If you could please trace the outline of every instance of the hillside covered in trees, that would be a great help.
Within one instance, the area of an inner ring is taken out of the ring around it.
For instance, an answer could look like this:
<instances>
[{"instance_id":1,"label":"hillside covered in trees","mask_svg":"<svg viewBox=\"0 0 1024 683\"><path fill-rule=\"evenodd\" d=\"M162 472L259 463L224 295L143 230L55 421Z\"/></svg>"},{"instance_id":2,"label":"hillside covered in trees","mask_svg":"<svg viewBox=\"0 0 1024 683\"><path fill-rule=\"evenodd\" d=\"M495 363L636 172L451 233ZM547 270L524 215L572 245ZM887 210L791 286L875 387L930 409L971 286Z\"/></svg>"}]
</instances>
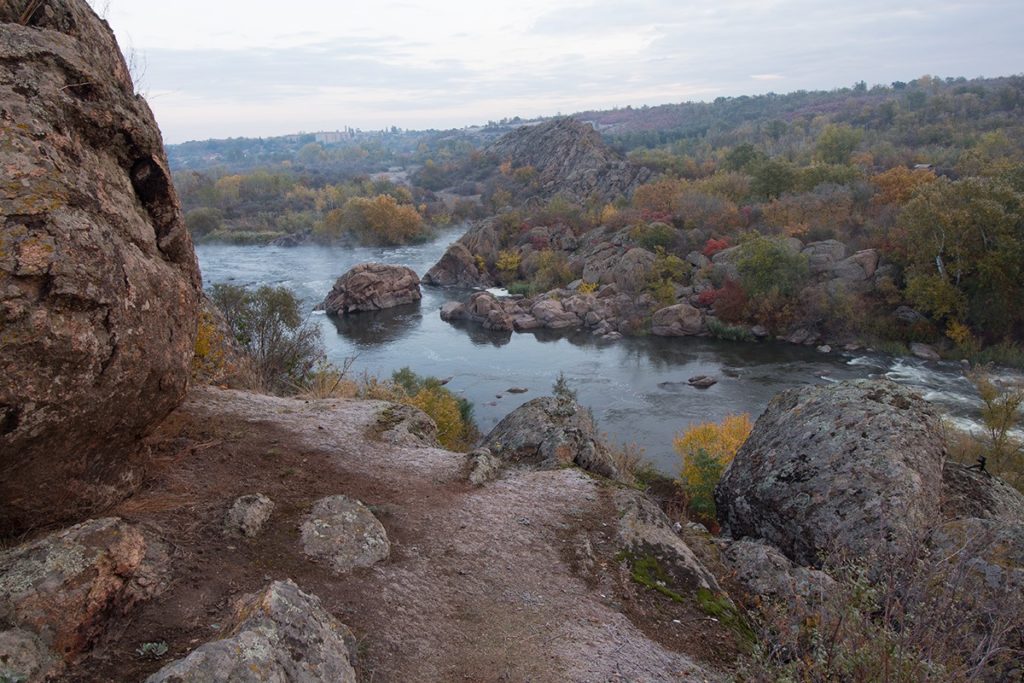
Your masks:
<instances>
[{"instance_id":1,"label":"hillside covered in trees","mask_svg":"<svg viewBox=\"0 0 1024 683\"><path fill-rule=\"evenodd\" d=\"M263 242L273 240L399 244L424 238L433 226L497 216L498 248L480 257L482 273L513 288L543 291L581 278L583 266L571 267L569 256L531 236L532 257L515 245L536 228L568 228L577 238L601 228L657 256L644 279L647 291L667 305L689 296L726 325L762 326L779 335L801 325L822 328L830 338L941 342L974 357L985 347L1002 349L992 358L1017 363L1024 316L1016 305L1024 286L1024 76L968 80L925 76L910 82L870 87L863 83L830 92L802 92L577 114L635 167L651 169L645 184L613 199L602 193L553 192L541 159L511 156L501 138L526 122L508 120L477 128L449 131L353 133L332 144L317 143L312 136L191 143L171 148L170 155L193 235L200 239ZM840 242L845 254L874 249L883 264L869 291L810 288L808 255L782 248L786 238L805 244ZM734 269L711 268L706 261L735 246Z\"/></svg>"}]
</instances>

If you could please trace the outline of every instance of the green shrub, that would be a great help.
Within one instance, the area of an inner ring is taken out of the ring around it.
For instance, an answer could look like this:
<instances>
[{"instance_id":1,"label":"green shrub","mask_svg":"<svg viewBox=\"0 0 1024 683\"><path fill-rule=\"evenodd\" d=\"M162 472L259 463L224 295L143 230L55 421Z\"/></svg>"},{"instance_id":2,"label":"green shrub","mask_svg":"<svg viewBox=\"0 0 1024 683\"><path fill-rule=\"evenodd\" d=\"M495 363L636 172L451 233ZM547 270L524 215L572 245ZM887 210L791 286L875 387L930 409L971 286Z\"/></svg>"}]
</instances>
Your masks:
<instances>
[{"instance_id":1,"label":"green shrub","mask_svg":"<svg viewBox=\"0 0 1024 683\"><path fill-rule=\"evenodd\" d=\"M754 341L754 335L746 327L730 325L716 318L708 317L706 323L709 333L716 338L729 341Z\"/></svg>"},{"instance_id":2,"label":"green shrub","mask_svg":"<svg viewBox=\"0 0 1024 683\"><path fill-rule=\"evenodd\" d=\"M213 285L210 295L214 303L223 314L230 330L242 348L253 358L255 370L264 389L279 394L293 393L303 386L312 370L324 357L320 329L302 316L299 299L286 287L263 286L255 290L228 284Z\"/></svg>"}]
</instances>

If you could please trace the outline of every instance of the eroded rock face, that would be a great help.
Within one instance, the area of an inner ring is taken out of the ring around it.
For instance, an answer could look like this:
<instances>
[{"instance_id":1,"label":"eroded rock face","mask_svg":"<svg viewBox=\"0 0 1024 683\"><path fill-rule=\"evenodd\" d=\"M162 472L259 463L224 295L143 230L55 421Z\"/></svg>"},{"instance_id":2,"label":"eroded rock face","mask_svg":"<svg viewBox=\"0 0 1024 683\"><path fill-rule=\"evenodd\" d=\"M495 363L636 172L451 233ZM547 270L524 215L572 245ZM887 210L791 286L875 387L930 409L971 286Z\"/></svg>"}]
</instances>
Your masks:
<instances>
[{"instance_id":1,"label":"eroded rock face","mask_svg":"<svg viewBox=\"0 0 1024 683\"><path fill-rule=\"evenodd\" d=\"M423 278L423 283L428 285L465 287L490 286L494 283L487 273L481 271L477 264L475 256L461 241L451 245L437 264L430 269Z\"/></svg>"},{"instance_id":2,"label":"eroded rock face","mask_svg":"<svg viewBox=\"0 0 1024 683\"><path fill-rule=\"evenodd\" d=\"M651 177L651 172L646 168L633 165L611 149L591 126L566 116L535 126L524 126L509 133L484 150L502 162L510 162L514 168L532 166L536 172L536 180L540 196L549 197L559 193L579 199L585 199L595 195L609 201L619 196L630 196L635 188Z\"/></svg>"},{"instance_id":3,"label":"eroded rock face","mask_svg":"<svg viewBox=\"0 0 1024 683\"><path fill-rule=\"evenodd\" d=\"M594 422L588 411L571 399L543 397L530 401L508 414L486 437L481 445L497 457L508 462L550 469L574 464L607 477L616 478L622 475L611 461L607 449L600 441Z\"/></svg>"},{"instance_id":4,"label":"eroded rock face","mask_svg":"<svg viewBox=\"0 0 1024 683\"><path fill-rule=\"evenodd\" d=\"M106 518L86 522L0 554L0 626L9 628L0 639L0 662L19 662L30 669L13 673L41 680L46 675L58 673L65 664L84 652L102 633L107 620L113 616L125 614L132 605L159 592L163 587L157 577L163 568L148 566L154 556L140 530L116 518Z\"/></svg>"},{"instance_id":5,"label":"eroded rock face","mask_svg":"<svg viewBox=\"0 0 1024 683\"><path fill-rule=\"evenodd\" d=\"M387 558L390 552L390 544L384 527L368 508L359 501L340 495L321 499L315 503L309 516L301 528L303 551L309 556L327 563L336 573L344 573L356 567L367 567Z\"/></svg>"},{"instance_id":6,"label":"eroded rock face","mask_svg":"<svg viewBox=\"0 0 1024 683\"><path fill-rule=\"evenodd\" d=\"M23 16L28 3L0 2L0 347L0 535L79 516L124 494L138 479L131 458L142 435L183 400L195 338L200 282L198 267L171 180L159 130L145 101L134 93L131 77L109 27L98 19L84 0L49 0Z\"/></svg>"},{"instance_id":7,"label":"eroded rock face","mask_svg":"<svg viewBox=\"0 0 1024 683\"><path fill-rule=\"evenodd\" d=\"M752 433L722 477L715 494L720 520L734 538L749 537L767 540L798 564L815 565L830 553L859 554L871 548L893 547L908 536L917 540L938 515L945 446L938 413L919 396L891 381L862 380L826 386L803 387L785 391L775 397L755 424Z\"/></svg>"},{"instance_id":8,"label":"eroded rock face","mask_svg":"<svg viewBox=\"0 0 1024 683\"><path fill-rule=\"evenodd\" d=\"M337 280L332 290L321 305L329 315L342 315L355 312L381 310L420 301L422 297L419 284L419 278L414 271L406 267L376 263L366 263L355 266Z\"/></svg>"},{"instance_id":9,"label":"eroded rock face","mask_svg":"<svg viewBox=\"0 0 1024 683\"><path fill-rule=\"evenodd\" d=\"M148 678L146 683L206 683L212 681L230 681L240 683L255 683L267 681L287 681L295 683L318 683L322 681L336 681L340 683L355 683L356 678L351 661L355 640L350 630L325 610L318 598L303 592L290 580L274 582L261 593L243 598L236 607L235 618L225 638L201 646L184 658L170 664Z\"/></svg>"}]
</instances>

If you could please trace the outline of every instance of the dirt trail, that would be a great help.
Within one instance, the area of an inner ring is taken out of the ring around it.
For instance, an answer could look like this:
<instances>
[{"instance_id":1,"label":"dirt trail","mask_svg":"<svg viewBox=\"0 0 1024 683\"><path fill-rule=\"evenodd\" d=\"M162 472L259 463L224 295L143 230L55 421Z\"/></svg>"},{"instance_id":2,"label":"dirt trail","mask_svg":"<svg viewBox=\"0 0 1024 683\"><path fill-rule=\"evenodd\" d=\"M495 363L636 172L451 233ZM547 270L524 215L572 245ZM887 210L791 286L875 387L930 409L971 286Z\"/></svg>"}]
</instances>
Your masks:
<instances>
[{"instance_id":1,"label":"dirt trail","mask_svg":"<svg viewBox=\"0 0 1024 683\"><path fill-rule=\"evenodd\" d=\"M203 642L217 637L235 599L276 579L291 578L355 631L359 639L357 670L363 681L715 681L716 656L710 666L694 663L723 639L719 628L652 591L638 590L614 559L614 515L607 483L575 469L544 472L516 471L480 490L465 483L464 456L435 448L387 442L376 438L387 403L348 401L299 401L198 387L152 438L154 460L145 489L111 512L139 524L166 543L175 577L170 589L109 634L71 680L137 680ZM388 561L341 577L308 560L300 550L298 528L315 499L341 493L364 500L382 521L393 544ZM265 532L255 539L226 538L221 529L224 514L234 497L258 491L271 497L277 506ZM146 641L167 641L171 653L161 662L144 662L133 654Z\"/></svg>"}]
</instances>

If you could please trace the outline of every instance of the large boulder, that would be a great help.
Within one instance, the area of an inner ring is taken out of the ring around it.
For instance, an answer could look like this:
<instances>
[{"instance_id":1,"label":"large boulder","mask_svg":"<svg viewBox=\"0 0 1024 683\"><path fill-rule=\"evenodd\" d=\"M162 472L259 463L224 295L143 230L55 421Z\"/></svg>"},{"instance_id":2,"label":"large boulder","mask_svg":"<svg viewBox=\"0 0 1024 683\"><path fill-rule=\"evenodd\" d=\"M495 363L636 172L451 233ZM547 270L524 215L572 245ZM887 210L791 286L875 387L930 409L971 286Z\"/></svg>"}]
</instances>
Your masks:
<instances>
[{"instance_id":1,"label":"large boulder","mask_svg":"<svg viewBox=\"0 0 1024 683\"><path fill-rule=\"evenodd\" d=\"M734 538L747 537L764 539L778 547L788 557L799 564L814 565L833 553L855 555L874 549L891 549L904 540L917 540L939 513L945 445L940 417L936 410L917 395L891 381L862 380L825 386L800 387L783 392L773 399L721 479L715 494L720 520Z\"/></svg>"},{"instance_id":2,"label":"large boulder","mask_svg":"<svg viewBox=\"0 0 1024 683\"><path fill-rule=\"evenodd\" d=\"M478 292L473 294L465 304L450 302L441 307L441 320L449 321L464 320L482 325L486 329L496 331L509 332L513 330L513 322L512 318L499 299L489 292Z\"/></svg>"},{"instance_id":3,"label":"large boulder","mask_svg":"<svg viewBox=\"0 0 1024 683\"><path fill-rule=\"evenodd\" d=\"M268 681L288 681L292 683L318 683L322 681L353 683L357 680L351 663L355 640L350 629L327 612L318 598L303 592L290 580L274 582L260 593L243 598L236 607L234 618L224 638L202 645L185 657L166 666L148 678L146 683L205 683L223 681L238 683L254 683Z\"/></svg>"},{"instance_id":4,"label":"large boulder","mask_svg":"<svg viewBox=\"0 0 1024 683\"><path fill-rule=\"evenodd\" d=\"M72 662L89 648L103 632L108 619L125 614L136 602L154 596L164 585L166 567L154 565L154 558L159 556L138 529L115 517L86 522L22 546L0 553L0 662L0 667L16 660L23 669L10 672L14 681L20 675L35 681L60 672L65 664Z\"/></svg>"},{"instance_id":5,"label":"large boulder","mask_svg":"<svg viewBox=\"0 0 1024 683\"><path fill-rule=\"evenodd\" d=\"M457 241L451 245L439 261L423 276L423 283L429 285L463 287L467 288L489 286L494 284L492 278L478 266L475 255L463 244Z\"/></svg>"},{"instance_id":6,"label":"large boulder","mask_svg":"<svg viewBox=\"0 0 1024 683\"><path fill-rule=\"evenodd\" d=\"M574 464L582 468L612 478L623 476L611 459L607 448L600 439L593 418L587 410L569 397L543 397L529 401L506 416L484 439L481 446L506 462L529 465L543 469L554 469Z\"/></svg>"},{"instance_id":7,"label":"large boulder","mask_svg":"<svg viewBox=\"0 0 1024 683\"><path fill-rule=\"evenodd\" d=\"M355 312L381 310L420 301L422 297L419 284L419 278L414 271L407 267L377 263L364 263L354 267L339 278L321 305L329 315L343 315Z\"/></svg>"},{"instance_id":8,"label":"large boulder","mask_svg":"<svg viewBox=\"0 0 1024 683\"><path fill-rule=\"evenodd\" d=\"M802 252L808 259L808 264L811 274L818 274L827 272L840 262L847 258L848 252L847 246L837 240L831 239L823 241L808 243Z\"/></svg>"},{"instance_id":9,"label":"large boulder","mask_svg":"<svg viewBox=\"0 0 1024 683\"><path fill-rule=\"evenodd\" d=\"M612 283L616 285L620 292L637 293L643 290L648 283L650 272L656 262L656 256L651 252L641 248L633 248L616 260L611 272Z\"/></svg>"},{"instance_id":10,"label":"large boulder","mask_svg":"<svg viewBox=\"0 0 1024 683\"><path fill-rule=\"evenodd\" d=\"M0 1L0 348L0 536L83 515L124 495L138 480L136 455L139 439L183 400L195 341L200 285L199 271L168 168L159 131L147 103L135 94L131 76L111 31L82 0L50 0L44 3Z\"/></svg>"},{"instance_id":11,"label":"large boulder","mask_svg":"<svg viewBox=\"0 0 1024 683\"><path fill-rule=\"evenodd\" d=\"M700 310L686 303L682 303L661 309L655 312L652 318L652 333L656 336L674 337L698 335L706 331L704 315Z\"/></svg>"},{"instance_id":12,"label":"large boulder","mask_svg":"<svg viewBox=\"0 0 1024 683\"><path fill-rule=\"evenodd\" d=\"M578 327L582 321L576 314L566 310L560 300L544 298L537 301L530 309L530 314L545 327L551 329L564 329Z\"/></svg>"}]
</instances>

